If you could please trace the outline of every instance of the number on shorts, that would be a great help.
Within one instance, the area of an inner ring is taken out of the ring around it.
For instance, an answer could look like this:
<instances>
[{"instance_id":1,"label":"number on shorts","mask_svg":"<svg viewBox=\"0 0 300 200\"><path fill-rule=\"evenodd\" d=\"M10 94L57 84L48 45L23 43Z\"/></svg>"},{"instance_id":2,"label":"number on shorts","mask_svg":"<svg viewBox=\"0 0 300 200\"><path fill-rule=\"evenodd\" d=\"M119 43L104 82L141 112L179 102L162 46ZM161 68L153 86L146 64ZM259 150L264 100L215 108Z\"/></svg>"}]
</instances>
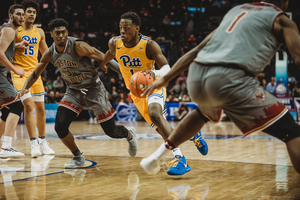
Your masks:
<instances>
[{"instance_id":1,"label":"number on shorts","mask_svg":"<svg viewBox=\"0 0 300 200\"><path fill-rule=\"evenodd\" d=\"M238 23L248 12L244 11L242 12L238 15L235 17L234 22L233 20L229 27L226 31L227 33L231 33L234 29Z\"/></svg>"}]
</instances>

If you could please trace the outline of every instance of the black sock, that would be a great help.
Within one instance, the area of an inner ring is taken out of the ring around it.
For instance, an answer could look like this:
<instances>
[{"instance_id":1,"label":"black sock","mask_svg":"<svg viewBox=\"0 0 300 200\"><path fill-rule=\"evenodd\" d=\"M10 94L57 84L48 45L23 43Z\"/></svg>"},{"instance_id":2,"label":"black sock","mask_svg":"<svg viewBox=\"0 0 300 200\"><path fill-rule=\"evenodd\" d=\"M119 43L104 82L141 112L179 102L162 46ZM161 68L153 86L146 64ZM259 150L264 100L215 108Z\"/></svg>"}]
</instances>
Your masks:
<instances>
[{"instance_id":1,"label":"black sock","mask_svg":"<svg viewBox=\"0 0 300 200\"><path fill-rule=\"evenodd\" d=\"M38 138L42 139L45 139L45 136L41 137Z\"/></svg>"},{"instance_id":2,"label":"black sock","mask_svg":"<svg viewBox=\"0 0 300 200\"><path fill-rule=\"evenodd\" d=\"M79 149L78 149L73 152L72 153L75 157L81 155L81 153Z\"/></svg>"},{"instance_id":3,"label":"black sock","mask_svg":"<svg viewBox=\"0 0 300 200\"><path fill-rule=\"evenodd\" d=\"M31 140L30 141L36 140L36 138L34 137L29 139Z\"/></svg>"}]
</instances>

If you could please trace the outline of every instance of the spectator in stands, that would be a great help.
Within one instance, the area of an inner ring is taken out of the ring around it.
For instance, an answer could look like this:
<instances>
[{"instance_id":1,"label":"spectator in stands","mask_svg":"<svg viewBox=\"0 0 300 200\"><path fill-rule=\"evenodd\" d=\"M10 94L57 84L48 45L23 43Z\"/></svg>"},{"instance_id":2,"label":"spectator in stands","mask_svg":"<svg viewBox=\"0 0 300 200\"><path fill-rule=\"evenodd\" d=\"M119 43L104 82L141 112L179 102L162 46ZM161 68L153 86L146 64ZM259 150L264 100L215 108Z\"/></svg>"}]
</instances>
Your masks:
<instances>
[{"instance_id":1,"label":"spectator in stands","mask_svg":"<svg viewBox=\"0 0 300 200\"><path fill-rule=\"evenodd\" d=\"M54 99L55 103L59 103L60 102L62 98L59 91L55 91L55 95Z\"/></svg>"},{"instance_id":2,"label":"spectator in stands","mask_svg":"<svg viewBox=\"0 0 300 200\"><path fill-rule=\"evenodd\" d=\"M271 82L268 83L266 90L272 94L274 94L276 86L276 84L275 77L271 77Z\"/></svg>"},{"instance_id":3,"label":"spectator in stands","mask_svg":"<svg viewBox=\"0 0 300 200\"><path fill-rule=\"evenodd\" d=\"M111 98L110 97L111 103L112 104L116 103L119 96L119 94L118 94L116 86L112 86L112 91L110 96Z\"/></svg>"},{"instance_id":4,"label":"spectator in stands","mask_svg":"<svg viewBox=\"0 0 300 200\"><path fill-rule=\"evenodd\" d=\"M177 118L173 120L175 121L179 121L181 120L188 114L189 110L187 106L186 106L184 101L181 101L180 106L179 104L178 110L174 111L174 113Z\"/></svg>"},{"instance_id":5,"label":"spectator in stands","mask_svg":"<svg viewBox=\"0 0 300 200\"><path fill-rule=\"evenodd\" d=\"M186 76L184 72L183 71L177 79L176 78L176 83L180 83L178 82L183 81L184 84L186 84L187 77Z\"/></svg>"},{"instance_id":6,"label":"spectator in stands","mask_svg":"<svg viewBox=\"0 0 300 200\"><path fill-rule=\"evenodd\" d=\"M175 97L177 97L177 98L183 95L186 90L186 82L185 84L183 80L181 80L177 83L175 83L175 84L169 91L169 92L174 93Z\"/></svg>"},{"instance_id":7,"label":"spectator in stands","mask_svg":"<svg viewBox=\"0 0 300 200\"><path fill-rule=\"evenodd\" d=\"M47 86L49 90L54 90L54 87L51 79L49 78L48 78L46 83L45 86Z\"/></svg>"},{"instance_id":8,"label":"spectator in stands","mask_svg":"<svg viewBox=\"0 0 300 200\"><path fill-rule=\"evenodd\" d=\"M57 91L61 92L63 89L64 85L63 81L60 76L57 76L56 80L53 82L54 90Z\"/></svg>"},{"instance_id":9,"label":"spectator in stands","mask_svg":"<svg viewBox=\"0 0 300 200\"><path fill-rule=\"evenodd\" d=\"M140 14L144 17L148 17L149 15L149 11L144 7L143 6L140 12Z\"/></svg>"},{"instance_id":10,"label":"spectator in stands","mask_svg":"<svg viewBox=\"0 0 300 200\"><path fill-rule=\"evenodd\" d=\"M120 93L119 95L119 99L118 99L117 103L128 103L126 95L124 93Z\"/></svg>"},{"instance_id":11,"label":"spectator in stands","mask_svg":"<svg viewBox=\"0 0 300 200\"><path fill-rule=\"evenodd\" d=\"M172 93L168 95L166 99L166 102L177 102L180 100L173 94L175 93Z\"/></svg>"},{"instance_id":12,"label":"spectator in stands","mask_svg":"<svg viewBox=\"0 0 300 200\"><path fill-rule=\"evenodd\" d=\"M267 83L266 79L262 79L262 84L261 84L264 89L268 88L267 87Z\"/></svg>"},{"instance_id":13,"label":"spectator in stands","mask_svg":"<svg viewBox=\"0 0 300 200\"><path fill-rule=\"evenodd\" d=\"M184 94L183 95L181 100L185 102L190 102L191 100L190 96L186 93Z\"/></svg>"},{"instance_id":14,"label":"spectator in stands","mask_svg":"<svg viewBox=\"0 0 300 200\"><path fill-rule=\"evenodd\" d=\"M165 15L163 21L161 22L165 25L169 25L170 24L170 20L168 16L169 15Z\"/></svg>"},{"instance_id":15,"label":"spectator in stands","mask_svg":"<svg viewBox=\"0 0 300 200\"><path fill-rule=\"evenodd\" d=\"M50 91L49 96L47 98L46 103L55 103L55 95L54 91Z\"/></svg>"}]
</instances>

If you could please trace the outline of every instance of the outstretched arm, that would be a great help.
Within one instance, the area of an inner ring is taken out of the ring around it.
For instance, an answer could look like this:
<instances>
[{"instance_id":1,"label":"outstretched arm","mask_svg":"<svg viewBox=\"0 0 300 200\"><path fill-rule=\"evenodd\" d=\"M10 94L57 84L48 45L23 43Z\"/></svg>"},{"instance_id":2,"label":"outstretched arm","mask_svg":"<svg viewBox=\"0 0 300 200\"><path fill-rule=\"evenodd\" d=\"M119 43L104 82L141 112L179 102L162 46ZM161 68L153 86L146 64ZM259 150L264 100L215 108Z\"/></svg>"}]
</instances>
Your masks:
<instances>
[{"instance_id":1,"label":"outstretched arm","mask_svg":"<svg viewBox=\"0 0 300 200\"><path fill-rule=\"evenodd\" d=\"M106 64L111 61L111 63L107 65L109 66L110 68L113 63L114 65L112 68L115 71L119 73L120 73L120 69L115 68L116 64L115 66L116 63L113 61L111 60L115 58L116 50L116 45L117 37L113 37L109 40L108 45L109 49L108 50L105 54L104 58L103 59L102 63L100 63L100 67L106 74L107 70ZM119 68L119 66L117 67Z\"/></svg>"},{"instance_id":2,"label":"outstretched arm","mask_svg":"<svg viewBox=\"0 0 300 200\"><path fill-rule=\"evenodd\" d=\"M189 66L193 61L196 57L198 53L210 40L216 31L218 29L216 29L207 36L202 42L187 53L183 56L176 62L168 73L160 79L154 82L146 87L144 92L141 96L146 95L146 96L151 95L154 90L162 87L167 85L170 80L171 80L181 73L185 71L189 68Z\"/></svg>"},{"instance_id":3,"label":"outstretched arm","mask_svg":"<svg viewBox=\"0 0 300 200\"><path fill-rule=\"evenodd\" d=\"M16 100L18 99L26 93L27 93L29 88L33 85L44 70L47 66L50 61L50 56L49 49L47 49L43 55L39 63L35 69L29 76L24 84L23 88L22 89L18 94L16 98Z\"/></svg>"},{"instance_id":4,"label":"outstretched arm","mask_svg":"<svg viewBox=\"0 0 300 200\"><path fill-rule=\"evenodd\" d=\"M90 46L90 45L85 42L81 41L76 41L75 44L75 49L78 56L81 57L86 56L99 62L100 68L106 72L107 71L107 67L105 67L105 63L106 65L110 60L107 59L109 58L105 58L106 54L102 53L102 52L95 48ZM118 66L116 63L116 62L111 61L108 65L112 67L112 69L119 73Z\"/></svg>"}]
</instances>

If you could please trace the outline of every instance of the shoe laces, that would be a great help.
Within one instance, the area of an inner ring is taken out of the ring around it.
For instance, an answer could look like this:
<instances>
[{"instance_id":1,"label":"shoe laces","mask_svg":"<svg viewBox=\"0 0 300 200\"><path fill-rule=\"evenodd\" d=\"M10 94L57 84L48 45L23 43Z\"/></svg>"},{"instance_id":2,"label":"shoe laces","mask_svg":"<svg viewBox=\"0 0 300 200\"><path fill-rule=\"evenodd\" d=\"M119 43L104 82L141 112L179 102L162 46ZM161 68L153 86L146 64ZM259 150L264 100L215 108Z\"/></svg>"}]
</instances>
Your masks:
<instances>
[{"instance_id":1,"label":"shoe laces","mask_svg":"<svg viewBox=\"0 0 300 200\"><path fill-rule=\"evenodd\" d=\"M5 151L14 152L19 152L12 147L8 148L1 148Z\"/></svg>"},{"instance_id":2,"label":"shoe laces","mask_svg":"<svg viewBox=\"0 0 300 200\"><path fill-rule=\"evenodd\" d=\"M172 167L176 167L177 165L181 160L181 159L177 157L176 156L173 160L168 163L168 167L171 168Z\"/></svg>"},{"instance_id":3,"label":"shoe laces","mask_svg":"<svg viewBox=\"0 0 300 200\"><path fill-rule=\"evenodd\" d=\"M193 141L197 147L201 148L202 146L200 142L202 140L203 140L202 136L200 136L200 137L194 140Z\"/></svg>"}]
</instances>

